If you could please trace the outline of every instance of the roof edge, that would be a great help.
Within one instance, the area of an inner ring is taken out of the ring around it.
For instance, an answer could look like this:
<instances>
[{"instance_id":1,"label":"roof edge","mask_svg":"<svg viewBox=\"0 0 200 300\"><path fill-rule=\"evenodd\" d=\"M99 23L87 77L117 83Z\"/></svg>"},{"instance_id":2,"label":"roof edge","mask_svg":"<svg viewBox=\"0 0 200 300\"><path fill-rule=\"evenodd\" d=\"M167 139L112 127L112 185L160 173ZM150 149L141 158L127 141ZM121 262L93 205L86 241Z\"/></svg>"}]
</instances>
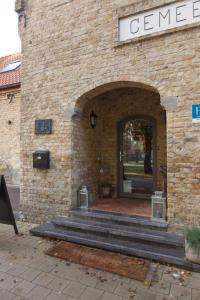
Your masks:
<instances>
[{"instance_id":1,"label":"roof edge","mask_svg":"<svg viewBox=\"0 0 200 300\"><path fill-rule=\"evenodd\" d=\"M17 87L21 87L21 83L19 82L20 83L9 84L1 86L0 85L0 90L9 89L10 88Z\"/></svg>"}]
</instances>

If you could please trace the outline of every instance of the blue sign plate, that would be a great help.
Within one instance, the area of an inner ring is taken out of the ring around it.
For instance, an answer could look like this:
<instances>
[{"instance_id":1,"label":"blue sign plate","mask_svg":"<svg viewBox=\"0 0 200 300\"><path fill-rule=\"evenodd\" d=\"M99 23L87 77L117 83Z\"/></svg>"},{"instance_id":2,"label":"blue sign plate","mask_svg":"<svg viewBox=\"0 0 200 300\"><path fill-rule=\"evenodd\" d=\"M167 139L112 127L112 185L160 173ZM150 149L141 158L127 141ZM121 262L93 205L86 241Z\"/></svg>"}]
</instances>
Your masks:
<instances>
[{"instance_id":1,"label":"blue sign plate","mask_svg":"<svg viewBox=\"0 0 200 300\"><path fill-rule=\"evenodd\" d=\"M200 122L200 104L193 104L192 107L192 122Z\"/></svg>"}]
</instances>

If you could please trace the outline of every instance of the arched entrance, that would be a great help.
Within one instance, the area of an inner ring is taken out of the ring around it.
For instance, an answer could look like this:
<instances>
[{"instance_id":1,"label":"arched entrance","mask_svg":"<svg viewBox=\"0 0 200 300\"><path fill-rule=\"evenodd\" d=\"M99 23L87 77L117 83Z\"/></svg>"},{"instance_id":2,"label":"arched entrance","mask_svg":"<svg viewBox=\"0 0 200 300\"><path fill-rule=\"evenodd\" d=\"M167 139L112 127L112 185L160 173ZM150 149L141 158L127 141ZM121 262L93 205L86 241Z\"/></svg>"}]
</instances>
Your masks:
<instances>
[{"instance_id":1,"label":"arched entrance","mask_svg":"<svg viewBox=\"0 0 200 300\"><path fill-rule=\"evenodd\" d=\"M74 189L74 207L77 207L76 192L79 186L84 184L88 186L92 196L90 205L93 209L108 210L130 214L134 214L148 216L151 214L150 197L155 190L164 190L163 177L160 168L167 165L166 146L166 117L165 112L160 104L160 95L155 89L141 84L127 83L122 82L101 87L89 92L78 100L76 104L76 109L79 113L79 118L73 120L73 173L72 177ZM102 198L101 186L109 186L111 190L109 198ZM97 117L97 124L94 129L90 123L90 116L93 111ZM134 210L134 206L138 206L145 201L148 206L147 213L145 213L142 204L140 209Z\"/></svg>"}]
</instances>

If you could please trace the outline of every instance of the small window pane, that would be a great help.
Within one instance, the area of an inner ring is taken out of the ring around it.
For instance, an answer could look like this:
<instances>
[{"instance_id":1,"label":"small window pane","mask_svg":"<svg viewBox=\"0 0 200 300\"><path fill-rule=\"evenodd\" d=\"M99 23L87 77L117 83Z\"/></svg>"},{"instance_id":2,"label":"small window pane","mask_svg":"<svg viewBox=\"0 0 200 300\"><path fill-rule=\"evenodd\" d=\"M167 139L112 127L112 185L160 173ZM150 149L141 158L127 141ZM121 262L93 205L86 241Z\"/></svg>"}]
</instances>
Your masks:
<instances>
[{"instance_id":1,"label":"small window pane","mask_svg":"<svg viewBox=\"0 0 200 300\"><path fill-rule=\"evenodd\" d=\"M9 64L5 67L2 69L0 69L0 73L3 73L15 70L16 69L21 65L21 62L19 61L15 62Z\"/></svg>"}]
</instances>

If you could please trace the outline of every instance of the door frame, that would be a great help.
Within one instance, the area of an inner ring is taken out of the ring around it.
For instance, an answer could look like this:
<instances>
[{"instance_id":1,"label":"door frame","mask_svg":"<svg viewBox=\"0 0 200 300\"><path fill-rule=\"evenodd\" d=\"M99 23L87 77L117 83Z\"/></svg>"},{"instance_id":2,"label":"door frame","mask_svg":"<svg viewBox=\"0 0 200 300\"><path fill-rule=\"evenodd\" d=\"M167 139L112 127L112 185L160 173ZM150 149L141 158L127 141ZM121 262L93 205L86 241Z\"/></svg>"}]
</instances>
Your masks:
<instances>
[{"instance_id":1,"label":"door frame","mask_svg":"<svg viewBox=\"0 0 200 300\"><path fill-rule=\"evenodd\" d=\"M122 142L123 144L122 137L122 133L124 126L125 123L131 120L135 120L140 119L150 121L152 125L153 131L153 176L152 174L153 180L153 190L154 192L157 188L157 176L158 172L157 167L157 123L155 118L150 116L137 114L135 115L131 115L119 121L117 127L118 144L117 149L117 166L118 164L117 171L117 193L118 197L129 198L138 198L149 199L151 195L149 194L142 193L128 194L122 192L123 190L123 179L122 181L123 175L123 167L121 162L120 161L120 151L122 148Z\"/></svg>"}]
</instances>

